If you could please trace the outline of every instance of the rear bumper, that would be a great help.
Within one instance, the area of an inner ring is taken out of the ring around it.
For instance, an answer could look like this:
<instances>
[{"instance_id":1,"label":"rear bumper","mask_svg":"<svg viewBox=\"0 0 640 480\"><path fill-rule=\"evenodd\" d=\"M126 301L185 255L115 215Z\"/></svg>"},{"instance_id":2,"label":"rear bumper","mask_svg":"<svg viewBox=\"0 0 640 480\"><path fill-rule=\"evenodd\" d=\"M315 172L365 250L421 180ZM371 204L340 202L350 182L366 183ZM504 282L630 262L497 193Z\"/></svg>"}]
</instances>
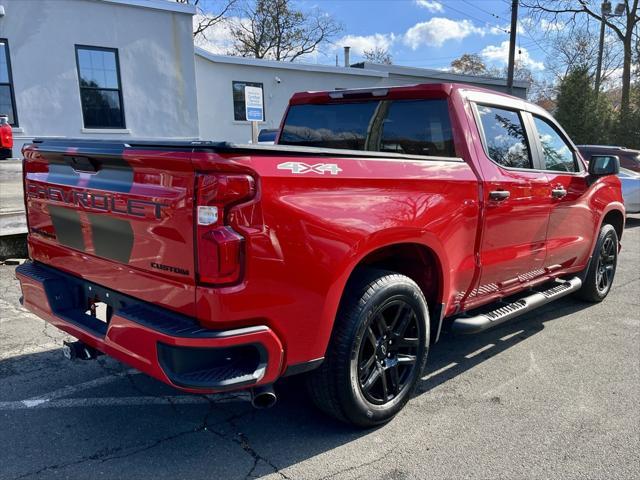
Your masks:
<instances>
[{"instance_id":1,"label":"rear bumper","mask_svg":"<svg viewBox=\"0 0 640 480\"><path fill-rule=\"evenodd\" d=\"M224 391L272 383L279 377L282 368L283 350L281 342L272 330L263 325L220 331L204 329L193 319L133 298L38 263L28 262L16 268L16 276L21 284L24 306L38 316L96 349L179 389L196 393ZM89 297L104 302L113 309L109 322L105 323L85 313Z\"/></svg>"}]
</instances>

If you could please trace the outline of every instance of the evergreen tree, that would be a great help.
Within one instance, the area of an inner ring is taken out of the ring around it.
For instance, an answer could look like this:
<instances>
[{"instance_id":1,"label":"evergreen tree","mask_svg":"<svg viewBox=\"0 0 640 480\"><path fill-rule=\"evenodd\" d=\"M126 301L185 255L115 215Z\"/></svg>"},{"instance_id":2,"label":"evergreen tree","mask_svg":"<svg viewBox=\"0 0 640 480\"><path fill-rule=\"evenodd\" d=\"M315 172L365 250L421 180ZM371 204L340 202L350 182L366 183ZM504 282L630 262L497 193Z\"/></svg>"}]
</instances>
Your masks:
<instances>
[{"instance_id":1,"label":"evergreen tree","mask_svg":"<svg viewBox=\"0 0 640 480\"><path fill-rule=\"evenodd\" d=\"M587 66L579 66L569 71L560 83L558 91L556 118L576 144L595 144L610 143L612 127L612 114L611 107L604 95L596 95L591 77Z\"/></svg>"},{"instance_id":2,"label":"evergreen tree","mask_svg":"<svg viewBox=\"0 0 640 480\"><path fill-rule=\"evenodd\" d=\"M631 86L631 102L629 112L620 112L617 124L616 133L616 143L622 146L629 148L640 149L640 80Z\"/></svg>"}]
</instances>

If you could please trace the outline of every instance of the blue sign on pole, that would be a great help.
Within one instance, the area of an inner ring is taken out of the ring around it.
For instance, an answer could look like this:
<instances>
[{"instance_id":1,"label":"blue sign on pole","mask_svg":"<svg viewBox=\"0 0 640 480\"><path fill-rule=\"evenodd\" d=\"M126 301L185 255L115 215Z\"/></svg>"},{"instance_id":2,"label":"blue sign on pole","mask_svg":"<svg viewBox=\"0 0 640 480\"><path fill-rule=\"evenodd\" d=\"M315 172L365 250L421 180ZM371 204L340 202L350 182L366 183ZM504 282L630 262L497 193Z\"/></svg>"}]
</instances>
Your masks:
<instances>
[{"instance_id":1,"label":"blue sign on pole","mask_svg":"<svg viewBox=\"0 0 640 480\"><path fill-rule=\"evenodd\" d=\"M245 105L246 121L256 121L260 122L264 121L263 95L262 88L251 86L245 86Z\"/></svg>"}]
</instances>

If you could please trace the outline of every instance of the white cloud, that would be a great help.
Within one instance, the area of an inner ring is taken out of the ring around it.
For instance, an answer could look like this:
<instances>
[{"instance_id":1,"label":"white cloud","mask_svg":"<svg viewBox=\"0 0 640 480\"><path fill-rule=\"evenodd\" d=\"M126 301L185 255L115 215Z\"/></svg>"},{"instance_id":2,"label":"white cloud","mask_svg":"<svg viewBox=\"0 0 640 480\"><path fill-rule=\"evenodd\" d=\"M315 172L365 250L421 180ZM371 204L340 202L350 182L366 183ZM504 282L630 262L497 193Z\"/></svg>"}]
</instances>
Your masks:
<instances>
[{"instance_id":1,"label":"white cloud","mask_svg":"<svg viewBox=\"0 0 640 480\"><path fill-rule=\"evenodd\" d=\"M518 23L518 34L529 32L537 31L544 33L555 31L560 31L565 28L565 23L559 20L551 21L546 19L534 20L529 17L525 17L520 19ZM507 29L509 28L507 24Z\"/></svg>"},{"instance_id":2,"label":"white cloud","mask_svg":"<svg viewBox=\"0 0 640 480\"><path fill-rule=\"evenodd\" d=\"M431 12L442 12L443 10L443 6L439 1L431 0L415 0L415 4L419 6L420 7L424 8Z\"/></svg>"},{"instance_id":3,"label":"white cloud","mask_svg":"<svg viewBox=\"0 0 640 480\"><path fill-rule=\"evenodd\" d=\"M233 42L230 26L230 22L242 21L242 19L234 17L226 21L222 21L205 30L202 35L195 38L195 44L200 47L215 54L227 54L230 52ZM202 16L198 14L195 15L193 21L196 26Z\"/></svg>"},{"instance_id":4,"label":"white cloud","mask_svg":"<svg viewBox=\"0 0 640 480\"><path fill-rule=\"evenodd\" d=\"M510 30L510 24L509 23L501 25L494 25L487 29L488 33L495 35L504 35L509 34ZM518 35L528 35L527 28L533 28L527 18L518 22L516 31ZM545 21L543 19L543 24Z\"/></svg>"},{"instance_id":5,"label":"white cloud","mask_svg":"<svg viewBox=\"0 0 640 480\"><path fill-rule=\"evenodd\" d=\"M565 27L565 23L561 21L557 20L553 21L550 21L546 19L542 19L540 23L540 28L543 32L552 31L560 31L564 29Z\"/></svg>"},{"instance_id":6,"label":"white cloud","mask_svg":"<svg viewBox=\"0 0 640 480\"><path fill-rule=\"evenodd\" d=\"M404 43L414 51L421 46L434 46L439 47L449 40L461 40L472 34L484 35L486 33L484 29L477 27L470 20L453 20L448 18L434 17L427 21L418 23L407 30L403 39Z\"/></svg>"},{"instance_id":7,"label":"white cloud","mask_svg":"<svg viewBox=\"0 0 640 480\"><path fill-rule=\"evenodd\" d=\"M335 49L340 49L345 46L350 46L353 53L357 55L362 55L365 50L373 50L377 48L389 50L397 38L395 34L391 33L383 34L378 33L366 36L348 35L345 36L335 42Z\"/></svg>"},{"instance_id":8,"label":"white cloud","mask_svg":"<svg viewBox=\"0 0 640 480\"><path fill-rule=\"evenodd\" d=\"M480 56L487 60L497 64L504 65L508 63L509 41L505 41L498 45L491 45L487 46L480 52ZM516 52L516 61L521 63L524 66L534 70L544 70L544 63L534 60L526 49L521 47Z\"/></svg>"}]
</instances>

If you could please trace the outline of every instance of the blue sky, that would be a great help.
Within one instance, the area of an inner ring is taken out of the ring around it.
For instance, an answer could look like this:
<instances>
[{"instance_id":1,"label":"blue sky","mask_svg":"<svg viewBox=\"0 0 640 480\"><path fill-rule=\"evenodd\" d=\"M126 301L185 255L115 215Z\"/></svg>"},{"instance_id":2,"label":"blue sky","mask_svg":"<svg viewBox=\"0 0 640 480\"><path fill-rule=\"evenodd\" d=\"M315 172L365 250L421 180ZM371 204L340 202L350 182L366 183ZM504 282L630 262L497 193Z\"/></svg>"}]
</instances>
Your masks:
<instances>
[{"instance_id":1,"label":"blue sky","mask_svg":"<svg viewBox=\"0 0 640 480\"><path fill-rule=\"evenodd\" d=\"M315 2L305 0L298 2L303 9L316 5L343 23L345 28L344 36L335 43L341 47L340 43L352 43L356 54L366 45L376 44L388 47L396 64L432 68L446 68L451 61L464 53L478 53L490 64L501 67L506 59L503 43L507 42L510 18L510 2L506 0L324 0ZM545 54L531 38L526 37L521 25L519 43L523 62L534 70L542 71Z\"/></svg>"},{"instance_id":2,"label":"blue sky","mask_svg":"<svg viewBox=\"0 0 640 480\"><path fill-rule=\"evenodd\" d=\"M510 0L295 0L294 5L303 10L318 8L330 14L344 26L344 30L332 45L323 47L317 54L308 57L304 61L334 65L336 53L342 63L342 46L347 45L352 47L352 61L358 61L363 50L379 46L390 50L394 64L430 68L447 68L452 60L465 53L478 53L488 65L500 68L506 65L509 34ZM521 11L519 29L517 58L536 75L545 75L544 62L545 57L543 32L555 27L546 25L544 30L526 18L526 11ZM224 40L224 35L210 38L214 49L220 48L217 53L225 53L220 45Z\"/></svg>"}]
</instances>

